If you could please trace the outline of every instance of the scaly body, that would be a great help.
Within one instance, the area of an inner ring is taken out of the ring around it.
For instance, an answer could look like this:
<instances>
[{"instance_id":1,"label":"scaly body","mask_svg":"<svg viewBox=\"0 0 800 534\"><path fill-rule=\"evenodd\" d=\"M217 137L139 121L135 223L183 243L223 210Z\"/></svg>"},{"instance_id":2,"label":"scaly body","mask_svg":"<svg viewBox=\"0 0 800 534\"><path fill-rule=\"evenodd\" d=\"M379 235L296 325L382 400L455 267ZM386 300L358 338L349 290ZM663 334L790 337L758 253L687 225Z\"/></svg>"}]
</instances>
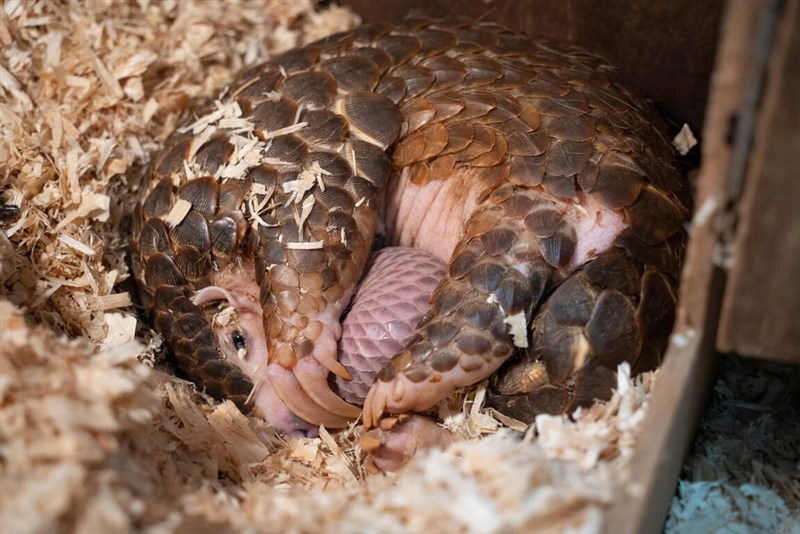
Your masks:
<instances>
[{"instance_id":1,"label":"scaly body","mask_svg":"<svg viewBox=\"0 0 800 534\"><path fill-rule=\"evenodd\" d=\"M413 337L379 375L364 403L364 423L375 426L383 414L426 411L454 388L485 379L516 353L522 362L502 375L492 401L514 413L563 410L609 393L617 363L628 360L636 371L656 366L665 347L674 312L674 297L689 211L688 189L677 168L661 121L651 106L620 85L602 61L584 51L538 42L491 24L410 19L398 26L372 25L335 35L242 72L216 101L196 113L196 121L172 135L154 162L134 218L133 268L145 305L183 372L212 394L233 399L245 410L257 405L262 415L287 431L318 425L342 427L361 413L361 408L340 398L329 387L330 372L347 381L351 375L337 359L341 315L350 300L377 235L387 243L418 247L446 261L449 267ZM233 337L226 348L216 334L207 303L223 299L262 323L264 339L257 349Z\"/></svg>"}]
</instances>

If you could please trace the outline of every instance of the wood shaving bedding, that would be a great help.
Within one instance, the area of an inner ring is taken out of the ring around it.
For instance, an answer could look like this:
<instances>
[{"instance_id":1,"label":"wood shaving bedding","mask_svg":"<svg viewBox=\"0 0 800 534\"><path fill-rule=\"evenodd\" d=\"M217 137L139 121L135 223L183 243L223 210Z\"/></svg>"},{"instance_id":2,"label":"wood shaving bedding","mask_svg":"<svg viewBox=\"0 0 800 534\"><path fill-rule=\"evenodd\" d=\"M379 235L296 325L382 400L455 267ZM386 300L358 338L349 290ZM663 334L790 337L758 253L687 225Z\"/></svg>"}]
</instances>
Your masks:
<instances>
[{"instance_id":1,"label":"wood shaving bedding","mask_svg":"<svg viewBox=\"0 0 800 534\"><path fill-rule=\"evenodd\" d=\"M672 504L666 527L668 533L699 532L720 532L733 533L764 532L794 534L800 533L800 367L742 359L731 356L724 359L720 378L714 387L714 395L703 421L693 452L684 465L684 475Z\"/></svg>"},{"instance_id":2,"label":"wood shaving bedding","mask_svg":"<svg viewBox=\"0 0 800 534\"><path fill-rule=\"evenodd\" d=\"M171 532L198 527L240 531L535 532L598 532L604 511L623 480L656 373L632 381L623 366L617 392L608 404L577 412L574 418L541 416L523 436L520 423L479 410L482 389L463 392L441 410L446 424L463 435L485 438L458 442L448 449L420 455L403 472L388 477L367 475L360 460L357 426L315 439L284 439L258 419L244 417L230 401L213 406L190 385L153 367L160 337L138 322L130 307L121 226L145 166L161 141L188 118L187 106L193 98L220 93L234 72L279 52L358 24L351 11L332 5L319 10L311 0L167 0L160 2L5 0L0 19L0 201L20 207L20 215L0 223L0 495L0 532L27 532L54 530ZM258 150L244 143L242 157Z\"/></svg>"}]
</instances>

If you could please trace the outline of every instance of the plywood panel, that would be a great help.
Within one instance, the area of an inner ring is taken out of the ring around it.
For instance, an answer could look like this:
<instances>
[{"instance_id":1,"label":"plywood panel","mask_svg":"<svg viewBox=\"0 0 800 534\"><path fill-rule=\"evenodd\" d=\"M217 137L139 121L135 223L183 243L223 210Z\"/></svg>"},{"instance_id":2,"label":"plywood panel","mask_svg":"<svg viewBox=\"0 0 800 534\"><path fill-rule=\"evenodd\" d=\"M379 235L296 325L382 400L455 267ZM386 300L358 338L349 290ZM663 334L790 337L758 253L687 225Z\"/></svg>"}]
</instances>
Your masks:
<instances>
[{"instance_id":1,"label":"plywood panel","mask_svg":"<svg viewBox=\"0 0 800 534\"><path fill-rule=\"evenodd\" d=\"M741 201L719 336L719 349L747 355L800 363L800 172L798 168L800 147L800 1L791 0L786 3L770 58L769 70Z\"/></svg>"},{"instance_id":2,"label":"plywood panel","mask_svg":"<svg viewBox=\"0 0 800 534\"><path fill-rule=\"evenodd\" d=\"M737 146L731 143L731 118L737 115L747 98L748 81L754 74L752 50L766 11L765 3L746 0L730 1L725 17L704 132L703 157L696 197L696 211L690 230L691 236L681 282L678 317L647 418L631 466L631 478L623 494L616 497L615 504L606 517L605 532L616 534L661 532L668 508L675 491L682 463L710 390L716 360L714 349L726 274L715 262L720 239L720 219L726 212L730 177L737 160Z\"/></svg>"}]
</instances>

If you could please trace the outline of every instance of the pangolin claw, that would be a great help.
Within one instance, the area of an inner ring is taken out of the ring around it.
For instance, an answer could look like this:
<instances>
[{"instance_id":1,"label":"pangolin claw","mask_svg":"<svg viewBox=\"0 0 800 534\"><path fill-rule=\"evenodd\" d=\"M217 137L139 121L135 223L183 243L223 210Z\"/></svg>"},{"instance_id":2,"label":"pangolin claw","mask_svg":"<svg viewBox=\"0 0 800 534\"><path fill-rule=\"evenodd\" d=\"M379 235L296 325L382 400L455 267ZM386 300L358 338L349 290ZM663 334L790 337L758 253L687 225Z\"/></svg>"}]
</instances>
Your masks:
<instances>
[{"instance_id":1,"label":"pangolin claw","mask_svg":"<svg viewBox=\"0 0 800 534\"><path fill-rule=\"evenodd\" d=\"M326 369L320 366L317 360L307 357L299 360L293 371L298 383L311 400L330 413L352 420L358 418L362 411L359 407L349 404L331 390L327 379L328 373Z\"/></svg>"},{"instance_id":2,"label":"pangolin claw","mask_svg":"<svg viewBox=\"0 0 800 534\"><path fill-rule=\"evenodd\" d=\"M273 389L280 399L289 407L291 411L304 420L330 428L345 428L355 416L347 416L339 415L328 410L311 398L302 387L294 373L276 364L270 364L267 368L267 374Z\"/></svg>"}]
</instances>

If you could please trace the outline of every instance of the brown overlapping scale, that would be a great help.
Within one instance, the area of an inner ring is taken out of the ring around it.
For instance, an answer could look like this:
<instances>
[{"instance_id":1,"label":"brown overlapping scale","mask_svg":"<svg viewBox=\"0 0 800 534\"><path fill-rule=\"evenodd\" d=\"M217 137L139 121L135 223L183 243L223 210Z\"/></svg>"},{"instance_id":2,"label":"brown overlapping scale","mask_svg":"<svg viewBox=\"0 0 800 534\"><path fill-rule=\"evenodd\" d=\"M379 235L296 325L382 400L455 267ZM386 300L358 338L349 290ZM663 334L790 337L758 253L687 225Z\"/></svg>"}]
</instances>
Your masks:
<instances>
[{"instance_id":1,"label":"brown overlapping scale","mask_svg":"<svg viewBox=\"0 0 800 534\"><path fill-rule=\"evenodd\" d=\"M270 140L268 147L264 154L266 157L278 160L284 164L295 165L300 165L307 160L308 146L296 135L290 134L277 137Z\"/></svg>"},{"instance_id":2,"label":"brown overlapping scale","mask_svg":"<svg viewBox=\"0 0 800 534\"><path fill-rule=\"evenodd\" d=\"M513 132L507 135L508 153L517 156L537 156L543 154L550 142L550 137L547 131L542 130L531 132L526 132L518 128Z\"/></svg>"},{"instance_id":3,"label":"brown overlapping scale","mask_svg":"<svg viewBox=\"0 0 800 534\"><path fill-rule=\"evenodd\" d=\"M312 67L319 59L321 52L319 48L312 46L298 48L285 52L274 59L269 63L281 66L286 73L291 74L296 72L305 71Z\"/></svg>"},{"instance_id":4,"label":"brown overlapping scale","mask_svg":"<svg viewBox=\"0 0 800 534\"><path fill-rule=\"evenodd\" d=\"M544 204L533 206L533 201L530 201L531 205L525 217L525 226L535 236L539 238L547 238L552 236L562 227L563 217L563 213L554 206L548 204Z\"/></svg>"},{"instance_id":5,"label":"brown overlapping scale","mask_svg":"<svg viewBox=\"0 0 800 534\"><path fill-rule=\"evenodd\" d=\"M505 136L501 135L495 135L495 142L491 150L480 155L470 160L468 164L473 167L493 167L497 166L505 159L507 152L507 142Z\"/></svg>"},{"instance_id":6,"label":"brown overlapping scale","mask_svg":"<svg viewBox=\"0 0 800 534\"><path fill-rule=\"evenodd\" d=\"M356 175L348 182L347 187L350 192L358 199L357 202L366 203L368 206L375 207L375 202L381 195L383 191L379 189L369 181Z\"/></svg>"},{"instance_id":7,"label":"brown overlapping scale","mask_svg":"<svg viewBox=\"0 0 800 534\"><path fill-rule=\"evenodd\" d=\"M261 66L252 72L252 75L244 75L239 78L240 83L234 86L232 90L232 95L236 98L251 98L259 101L266 98L269 93L278 90L284 77L278 68L266 68Z\"/></svg>"},{"instance_id":8,"label":"brown overlapping scale","mask_svg":"<svg viewBox=\"0 0 800 534\"><path fill-rule=\"evenodd\" d=\"M377 67L381 75L384 73L392 66L392 58L384 51L377 48L367 47L353 48L349 53L354 56L363 57L373 62Z\"/></svg>"},{"instance_id":9,"label":"brown overlapping scale","mask_svg":"<svg viewBox=\"0 0 800 534\"><path fill-rule=\"evenodd\" d=\"M521 112L519 117L529 128L527 129L531 131L538 130L540 127L542 122L542 118L537 107L533 104L529 103L523 103Z\"/></svg>"},{"instance_id":10,"label":"brown overlapping scale","mask_svg":"<svg viewBox=\"0 0 800 534\"><path fill-rule=\"evenodd\" d=\"M401 65L407 62L421 50L422 46L422 42L418 39L414 37L406 35L386 35L375 42L376 46L385 51L392 59L394 65Z\"/></svg>"},{"instance_id":11,"label":"brown overlapping scale","mask_svg":"<svg viewBox=\"0 0 800 534\"><path fill-rule=\"evenodd\" d=\"M439 157L426 163L429 169L431 177L435 180L446 178L452 173L456 166L456 158L451 154Z\"/></svg>"},{"instance_id":12,"label":"brown overlapping scale","mask_svg":"<svg viewBox=\"0 0 800 534\"><path fill-rule=\"evenodd\" d=\"M437 351L432 357L430 361L431 368L435 371L442 373L449 371L455 367L459 362L459 353L454 350L446 350Z\"/></svg>"},{"instance_id":13,"label":"brown overlapping scale","mask_svg":"<svg viewBox=\"0 0 800 534\"><path fill-rule=\"evenodd\" d=\"M431 100L436 110L435 120L438 122L444 121L452 117L459 116L465 107L465 102L463 97L460 93L453 91L439 92L435 98Z\"/></svg>"},{"instance_id":14,"label":"brown overlapping scale","mask_svg":"<svg viewBox=\"0 0 800 534\"><path fill-rule=\"evenodd\" d=\"M613 390L617 383L616 374L616 369L608 368L593 360L589 360L577 373L575 379L575 398L570 408L573 409L578 406L587 406L597 401L607 400L611 397Z\"/></svg>"},{"instance_id":15,"label":"brown overlapping scale","mask_svg":"<svg viewBox=\"0 0 800 534\"><path fill-rule=\"evenodd\" d=\"M665 240L680 230L686 218L686 213L679 204L651 186L645 186L641 191L637 201L624 209L635 234L648 244L656 244Z\"/></svg>"},{"instance_id":16,"label":"brown overlapping scale","mask_svg":"<svg viewBox=\"0 0 800 534\"><path fill-rule=\"evenodd\" d=\"M612 246L606 251L602 253L584 267L584 272L592 282L603 288L615 289L623 293L632 295L637 293L640 289L641 267L635 264L629 256L620 247Z\"/></svg>"},{"instance_id":17,"label":"brown overlapping scale","mask_svg":"<svg viewBox=\"0 0 800 534\"><path fill-rule=\"evenodd\" d=\"M498 284L492 292L493 300L499 304L504 313L508 316L519 314L530 304L533 293L530 280L525 275L514 269L507 269L502 275Z\"/></svg>"},{"instance_id":18,"label":"brown overlapping scale","mask_svg":"<svg viewBox=\"0 0 800 534\"><path fill-rule=\"evenodd\" d=\"M385 188L391 175L394 172L392 163L385 151L376 146L371 143L355 140L351 144L355 158L355 171L357 175L367 180L377 188L381 189Z\"/></svg>"},{"instance_id":19,"label":"brown overlapping scale","mask_svg":"<svg viewBox=\"0 0 800 534\"><path fill-rule=\"evenodd\" d=\"M496 409L506 415L526 424L534 423L536 414L559 414L569 412L568 407L570 399L570 393L565 389L547 384L530 392L501 395L491 393L487 394L486 406Z\"/></svg>"},{"instance_id":20,"label":"brown overlapping scale","mask_svg":"<svg viewBox=\"0 0 800 534\"><path fill-rule=\"evenodd\" d=\"M350 31L342 31L327 36L310 43L308 46L320 49L324 54L331 55L337 55L350 48L356 37L354 33Z\"/></svg>"},{"instance_id":21,"label":"brown overlapping scale","mask_svg":"<svg viewBox=\"0 0 800 534\"><path fill-rule=\"evenodd\" d=\"M218 200L218 212L241 210L244 199L244 192L242 188L239 184L232 182L227 182L220 185Z\"/></svg>"},{"instance_id":22,"label":"brown overlapping scale","mask_svg":"<svg viewBox=\"0 0 800 534\"><path fill-rule=\"evenodd\" d=\"M201 146L195 154L194 160L201 172L213 175L219 168L227 163L233 152L234 147L229 143L227 135L221 135L213 138Z\"/></svg>"},{"instance_id":23,"label":"brown overlapping scale","mask_svg":"<svg viewBox=\"0 0 800 534\"><path fill-rule=\"evenodd\" d=\"M544 154L540 156L517 156L509 158L510 166L509 181L515 184L532 187L540 185L544 177L547 161Z\"/></svg>"},{"instance_id":24,"label":"brown overlapping scale","mask_svg":"<svg viewBox=\"0 0 800 534\"><path fill-rule=\"evenodd\" d=\"M638 354L642 344L635 316L637 311L629 299L621 293L611 290L605 290L600 293L592 317L586 325L585 331L588 340L596 359L604 366L613 369L621 362L632 359Z\"/></svg>"},{"instance_id":25,"label":"brown overlapping scale","mask_svg":"<svg viewBox=\"0 0 800 534\"><path fill-rule=\"evenodd\" d=\"M543 258L547 263L556 268L563 267L569 263L574 253L577 242L577 237L574 229L570 226L565 225L550 237L545 238L540 241L540 249Z\"/></svg>"},{"instance_id":26,"label":"brown overlapping scale","mask_svg":"<svg viewBox=\"0 0 800 534\"><path fill-rule=\"evenodd\" d=\"M319 191L315 192L315 196L316 202L318 202L327 209L330 208L339 207L344 212L349 213L353 211L355 201L349 193L343 189L336 187L326 187L325 191Z\"/></svg>"},{"instance_id":27,"label":"brown overlapping scale","mask_svg":"<svg viewBox=\"0 0 800 534\"><path fill-rule=\"evenodd\" d=\"M428 127L415 132L401 140L395 147L393 153L393 160L396 165L401 168L416 162L428 159L440 153L447 144L448 136L446 127L440 123L436 123Z\"/></svg>"},{"instance_id":28,"label":"brown overlapping scale","mask_svg":"<svg viewBox=\"0 0 800 534\"><path fill-rule=\"evenodd\" d=\"M564 385L575 370L576 362L583 362L588 357L589 347L585 340L582 327L561 325L545 310L534 321L532 338L533 344L540 352L542 361L546 367L549 380L553 385Z\"/></svg>"},{"instance_id":29,"label":"brown overlapping scale","mask_svg":"<svg viewBox=\"0 0 800 534\"><path fill-rule=\"evenodd\" d=\"M320 68L329 73L334 77L340 89L347 92L358 91L371 91L377 86L381 72L377 65L370 60L364 57L354 56L344 56L323 61L320 65Z\"/></svg>"},{"instance_id":30,"label":"brown overlapping scale","mask_svg":"<svg viewBox=\"0 0 800 534\"><path fill-rule=\"evenodd\" d=\"M623 116L631 110L631 104L628 98L623 99L618 95L619 87L615 88L616 91L609 88L599 88L599 87L585 93L585 100L591 105L596 108L607 109L613 112L607 115L608 118L619 117Z\"/></svg>"},{"instance_id":31,"label":"brown overlapping scale","mask_svg":"<svg viewBox=\"0 0 800 534\"><path fill-rule=\"evenodd\" d=\"M347 123L343 117L328 110L322 109L318 110L304 110L300 116L300 122L306 122L306 126L299 130L296 134L304 140L309 145L336 149L343 143L348 131L348 127Z\"/></svg>"},{"instance_id":32,"label":"brown overlapping scale","mask_svg":"<svg viewBox=\"0 0 800 534\"><path fill-rule=\"evenodd\" d=\"M350 164L342 157L335 153L320 151L316 151L308 154L307 161L308 165L318 164L324 171L323 181L327 184L343 185L349 182L353 174Z\"/></svg>"},{"instance_id":33,"label":"brown overlapping scale","mask_svg":"<svg viewBox=\"0 0 800 534\"><path fill-rule=\"evenodd\" d=\"M589 192L596 196L601 203L610 209L620 209L633 203L637 198L643 187L643 172L628 157L617 152L609 152L598 162L598 173Z\"/></svg>"},{"instance_id":34,"label":"brown overlapping scale","mask_svg":"<svg viewBox=\"0 0 800 534\"><path fill-rule=\"evenodd\" d=\"M474 134L474 127L472 123L468 121L455 121L446 125L447 133L447 143L440 153L442 155L448 155L462 150L468 146L472 141Z\"/></svg>"},{"instance_id":35,"label":"brown overlapping scale","mask_svg":"<svg viewBox=\"0 0 800 534\"><path fill-rule=\"evenodd\" d=\"M655 370L661 363L664 352L666 347L660 348L646 343L643 347L638 358L632 367L631 372L634 375Z\"/></svg>"},{"instance_id":36,"label":"brown overlapping scale","mask_svg":"<svg viewBox=\"0 0 800 534\"><path fill-rule=\"evenodd\" d=\"M601 156L595 153L585 167L576 174L576 181L579 187L584 191L591 191L595 184L599 171L599 167L597 162Z\"/></svg>"},{"instance_id":37,"label":"brown overlapping scale","mask_svg":"<svg viewBox=\"0 0 800 534\"><path fill-rule=\"evenodd\" d=\"M593 151L592 144L588 142L553 139L548 148L546 155L547 160L546 169L547 174L555 176L570 176L574 175L584 168L588 163Z\"/></svg>"},{"instance_id":38,"label":"brown overlapping scale","mask_svg":"<svg viewBox=\"0 0 800 534\"><path fill-rule=\"evenodd\" d=\"M397 78L402 80L404 88L404 95L409 99L427 92L435 81L434 73L431 70L418 65L414 65L406 64L393 71Z\"/></svg>"},{"instance_id":39,"label":"brown overlapping scale","mask_svg":"<svg viewBox=\"0 0 800 534\"><path fill-rule=\"evenodd\" d=\"M608 134L606 138L613 138L620 131L633 130L634 126L630 121L629 114L616 113L612 111L607 111L596 114L596 121L598 126L598 130Z\"/></svg>"},{"instance_id":40,"label":"brown overlapping scale","mask_svg":"<svg viewBox=\"0 0 800 534\"><path fill-rule=\"evenodd\" d=\"M463 53L474 51L481 51L492 48L498 43L499 39L496 33L482 29L471 27L455 29L454 32L458 38L459 43L456 49L458 52Z\"/></svg>"},{"instance_id":41,"label":"brown overlapping scale","mask_svg":"<svg viewBox=\"0 0 800 534\"><path fill-rule=\"evenodd\" d=\"M569 85L561 79L554 76L550 73L546 71L540 71L534 80L528 82L525 86L525 91L526 97L531 98L537 97L537 103L541 103L544 99L559 98L566 94L570 91ZM573 116L580 115L577 113L572 113Z\"/></svg>"},{"instance_id":42,"label":"brown overlapping scale","mask_svg":"<svg viewBox=\"0 0 800 534\"><path fill-rule=\"evenodd\" d=\"M463 86L474 87L488 85L503 77L504 73L503 67L500 63L493 59L487 57L479 56L477 57L470 57L464 60L463 64L467 74L463 81Z\"/></svg>"},{"instance_id":43,"label":"brown overlapping scale","mask_svg":"<svg viewBox=\"0 0 800 534\"><path fill-rule=\"evenodd\" d=\"M671 282L662 274L648 269L642 278L641 291L641 299L636 314L636 318L645 339L654 344L661 340L664 344L659 348L663 351L666 347L666 342L675 316L676 298Z\"/></svg>"},{"instance_id":44,"label":"brown overlapping scale","mask_svg":"<svg viewBox=\"0 0 800 534\"><path fill-rule=\"evenodd\" d=\"M554 137L559 139L577 141L588 141L593 139L596 135L596 122L593 116L587 113L583 113L575 116L562 116L544 115L542 118L542 125L544 130Z\"/></svg>"},{"instance_id":45,"label":"brown overlapping scale","mask_svg":"<svg viewBox=\"0 0 800 534\"><path fill-rule=\"evenodd\" d=\"M394 76L384 75L376 88L376 92L382 94L397 105L407 96L407 85L404 79L398 76Z\"/></svg>"},{"instance_id":46,"label":"brown overlapping scale","mask_svg":"<svg viewBox=\"0 0 800 534\"><path fill-rule=\"evenodd\" d=\"M267 100L254 107L251 113L251 120L255 129L266 134L295 124L298 108L297 103L289 99L282 98L278 100Z\"/></svg>"},{"instance_id":47,"label":"brown overlapping scale","mask_svg":"<svg viewBox=\"0 0 800 534\"><path fill-rule=\"evenodd\" d=\"M456 59L443 55L439 55L423 61L420 65L430 70L434 76L434 81L430 90L441 90L449 88L461 83L467 77L467 71L462 62Z\"/></svg>"},{"instance_id":48,"label":"brown overlapping scale","mask_svg":"<svg viewBox=\"0 0 800 534\"><path fill-rule=\"evenodd\" d=\"M335 79L328 73L316 71L302 72L290 76L283 82L283 93L288 98L294 100L311 108L322 108L330 106L337 92L337 84Z\"/></svg>"},{"instance_id":49,"label":"brown overlapping scale","mask_svg":"<svg viewBox=\"0 0 800 534\"><path fill-rule=\"evenodd\" d=\"M176 227L172 229L170 237L175 246L190 246L203 251L207 251L211 245L207 221L206 217L197 211L191 210Z\"/></svg>"},{"instance_id":50,"label":"brown overlapping scale","mask_svg":"<svg viewBox=\"0 0 800 534\"><path fill-rule=\"evenodd\" d=\"M662 243L657 246L653 246L648 244L639 238L634 229L628 228L618 237L617 242L618 246L624 248L629 255L638 262L650 266L659 271L669 275L674 278L678 277L679 273L681 258L669 245L669 242ZM679 232L675 237L682 241L682 236Z\"/></svg>"},{"instance_id":51,"label":"brown overlapping scale","mask_svg":"<svg viewBox=\"0 0 800 534\"><path fill-rule=\"evenodd\" d=\"M500 94L495 96L495 107L484 116L483 122L494 126L499 123L503 123L519 117L522 113L522 106L516 97L505 96Z\"/></svg>"},{"instance_id":52,"label":"brown overlapping scale","mask_svg":"<svg viewBox=\"0 0 800 534\"><path fill-rule=\"evenodd\" d=\"M433 120L436 115L436 109L430 100L423 98L416 98L405 103L400 109L405 120L402 128L401 135L405 135L418 129Z\"/></svg>"},{"instance_id":53,"label":"brown overlapping scale","mask_svg":"<svg viewBox=\"0 0 800 534\"><path fill-rule=\"evenodd\" d=\"M519 62L510 61L505 69L502 77L495 82L494 87L497 89L506 89L517 90L525 87L534 77L535 73L529 68Z\"/></svg>"},{"instance_id":54,"label":"brown overlapping scale","mask_svg":"<svg viewBox=\"0 0 800 534\"><path fill-rule=\"evenodd\" d=\"M186 279L170 257L162 253L156 253L147 258L145 265L144 279L149 287L156 289L161 286L181 286L186 284Z\"/></svg>"},{"instance_id":55,"label":"brown overlapping scale","mask_svg":"<svg viewBox=\"0 0 800 534\"><path fill-rule=\"evenodd\" d=\"M547 309L554 319L561 324L573 326L584 326L591 320L598 296L598 292L586 275L582 273L578 274L567 279L558 289L558 297L548 302Z\"/></svg>"},{"instance_id":56,"label":"brown overlapping scale","mask_svg":"<svg viewBox=\"0 0 800 534\"><path fill-rule=\"evenodd\" d=\"M355 92L342 97L339 107L340 111L350 123L351 131L356 132L365 140L386 148L397 139L402 122L402 118L397 108L391 100L381 94L362 92Z\"/></svg>"},{"instance_id":57,"label":"brown overlapping scale","mask_svg":"<svg viewBox=\"0 0 800 534\"><path fill-rule=\"evenodd\" d=\"M506 228L496 228L482 235L480 239L486 253L492 255L496 255L505 254L510 248L515 238L516 233L510 229Z\"/></svg>"},{"instance_id":58,"label":"brown overlapping scale","mask_svg":"<svg viewBox=\"0 0 800 534\"><path fill-rule=\"evenodd\" d=\"M559 69L559 74L569 81L572 86L581 89L584 87L596 88L594 87L608 87L610 84L610 79L604 73L601 68L595 67L586 67L582 66L577 68L572 68L568 67Z\"/></svg>"},{"instance_id":59,"label":"brown overlapping scale","mask_svg":"<svg viewBox=\"0 0 800 534\"><path fill-rule=\"evenodd\" d=\"M458 120L463 121L468 121L479 117L483 117L491 111L496 105L496 98L491 94L484 91L471 91L463 95L464 107L458 114Z\"/></svg>"},{"instance_id":60,"label":"brown overlapping scale","mask_svg":"<svg viewBox=\"0 0 800 534\"><path fill-rule=\"evenodd\" d=\"M524 352L513 359L513 365L506 366L491 380L492 392L504 396L514 396L532 392L549 385L546 368L543 362L537 358L531 357L530 353ZM511 402L510 398L505 400Z\"/></svg>"},{"instance_id":61,"label":"brown overlapping scale","mask_svg":"<svg viewBox=\"0 0 800 534\"><path fill-rule=\"evenodd\" d=\"M166 217L172 209L173 201L172 185L169 179L164 178L158 181L155 185L147 194L142 204L142 211L145 218Z\"/></svg>"},{"instance_id":62,"label":"brown overlapping scale","mask_svg":"<svg viewBox=\"0 0 800 534\"><path fill-rule=\"evenodd\" d=\"M208 251L202 251L192 246L178 246L174 255L174 264L189 281L197 281L206 276L211 267L210 257Z\"/></svg>"},{"instance_id":63,"label":"brown overlapping scale","mask_svg":"<svg viewBox=\"0 0 800 534\"><path fill-rule=\"evenodd\" d=\"M474 123L474 132L472 137L472 141L465 149L455 153L456 161L463 162L469 161L492 150L495 144L497 135L493 129L480 123Z\"/></svg>"},{"instance_id":64,"label":"brown overlapping scale","mask_svg":"<svg viewBox=\"0 0 800 534\"><path fill-rule=\"evenodd\" d=\"M177 173L183 170L185 160L190 151L192 140L189 138L182 138L173 141L171 145L160 154L155 161L155 174L159 176Z\"/></svg>"},{"instance_id":65,"label":"brown overlapping scale","mask_svg":"<svg viewBox=\"0 0 800 534\"><path fill-rule=\"evenodd\" d=\"M554 176L546 174L542 181L542 186L545 191L554 197L562 199L573 199L577 197L577 189L575 184L575 180L573 176Z\"/></svg>"},{"instance_id":66,"label":"brown overlapping scale","mask_svg":"<svg viewBox=\"0 0 800 534\"><path fill-rule=\"evenodd\" d=\"M212 252L215 256L226 257L232 256L238 246L239 234L239 229L237 223L232 216L225 215L221 215L209 224L209 234Z\"/></svg>"},{"instance_id":67,"label":"brown overlapping scale","mask_svg":"<svg viewBox=\"0 0 800 534\"><path fill-rule=\"evenodd\" d=\"M391 25L384 23L375 23L377 24L364 25L352 30L355 37L355 43L366 44L372 44L377 40L390 33L393 29Z\"/></svg>"},{"instance_id":68,"label":"brown overlapping scale","mask_svg":"<svg viewBox=\"0 0 800 534\"><path fill-rule=\"evenodd\" d=\"M430 26L433 21L426 17L412 14L404 18L397 25L395 29L398 33L406 32L416 34L421 30Z\"/></svg>"},{"instance_id":69,"label":"brown overlapping scale","mask_svg":"<svg viewBox=\"0 0 800 534\"><path fill-rule=\"evenodd\" d=\"M219 186L217 182L213 177L208 176L195 179L185 183L178 188L176 196L191 203L193 209L206 217L212 217L216 211L218 204Z\"/></svg>"},{"instance_id":70,"label":"brown overlapping scale","mask_svg":"<svg viewBox=\"0 0 800 534\"><path fill-rule=\"evenodd\" d=\"M498 34L498 43L490 49L497 55L511 57L527 55L533 47L533 42L529 37L508 32Z\"/></svg>"},{"instance_id":71,"label":"brown overlapping scale","mask_svg":"<svg viewBox=\"0 0 800 534\"><path fill-rule=\"evenodd\" d=\"M422 41L422 48L420 52L422 56L431 56L440 54L452 49L458 43L458 39L453 32L429 28L420 31L416 33L416 37Z\"/></svg>"},{"instance_id":72,"label":"brown overlapping scale","mask_svg":"<svg viewBox=\"0 0 800 534\"><path fill-rule=\"evenodd\" d=\"M272 195L277 186L277 178L278 174L276 169L269 165L262 164L252 168L248 172L242 183L248 185L247 190L254 185L252 184L257 184L263 188L263 191L268 197Z\"/></svg>"}]
</instances>

